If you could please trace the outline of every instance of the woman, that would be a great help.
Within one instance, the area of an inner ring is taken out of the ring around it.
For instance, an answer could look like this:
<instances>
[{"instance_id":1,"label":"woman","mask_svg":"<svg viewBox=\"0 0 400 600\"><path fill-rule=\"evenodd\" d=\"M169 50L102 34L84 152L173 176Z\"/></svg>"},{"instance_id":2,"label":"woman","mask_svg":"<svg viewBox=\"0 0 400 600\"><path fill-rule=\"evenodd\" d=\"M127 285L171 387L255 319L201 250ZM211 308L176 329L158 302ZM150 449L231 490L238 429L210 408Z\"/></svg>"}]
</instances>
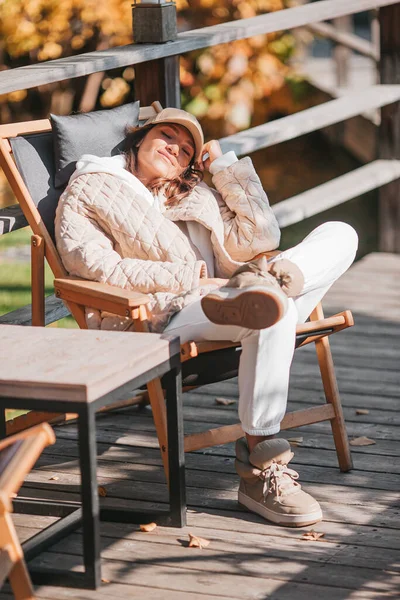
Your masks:
<instances>
[{"instance_id":1,"label":"woman","mask_svg":"<svg viewBox=\"0 0 400 600\"><path fill-rule=\"evenodd\" d=\"M243 264L261 253L277 248L280 238L279 227L249 157L238 160L233 152L223 154L216 140L204 144L202 129L193 115L177 109L164 109L142 127L128 132L126 154L112 158L82 157L59 203L56 219L56 241L63 263L70 274L150 294L153 331L166 331L180 336L182 343L191 340L229 340L241 342L242 352L239 368L239 416L246 435L236 446L236 469L240 476L239 501L251 510L276 523L289 526L309 525L323 518L320 506L297 482L297 473L286 466L293 456L287 440L275 438L286 410L290 366L294 352L296 323L304 322L332 284L353 262L357 246L357 234L348 224L336 222L326 223L316 229L300 244L275 256L270 262L249 267ZM111 316L93 312L87 315L88 327L130 330L131 322ZM244 317L247 306L255 296L263 307L252 328ZM203 168L211 171L215 191L201 181ZM290 277L283 277L285 269ZM262 313L268 313L263 322Z\"/></svg>"}]
</instances>

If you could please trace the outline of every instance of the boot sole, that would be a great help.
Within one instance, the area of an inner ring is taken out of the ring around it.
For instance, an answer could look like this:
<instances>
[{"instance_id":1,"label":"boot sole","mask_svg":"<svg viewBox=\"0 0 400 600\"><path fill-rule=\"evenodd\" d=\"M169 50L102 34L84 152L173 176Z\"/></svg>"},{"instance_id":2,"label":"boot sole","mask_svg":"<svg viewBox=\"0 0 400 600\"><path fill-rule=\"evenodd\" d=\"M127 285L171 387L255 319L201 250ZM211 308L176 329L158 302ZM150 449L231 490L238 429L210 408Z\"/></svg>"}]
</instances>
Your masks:
<instances>
[{"instance_id":1,"label":"boot sole","mask_svg":"<svg viewBox=\"0 0 400 600\"><path fill-rule=\"evenodd\" d=\"M204 296L201 301L202 308L206 316L211 322L222 325L233 325L250 329L257 330L268 328L276 323L284 316L286 309L286 304L282 298L282 294L278 291L253 288L251 291L243 291L233 289L229 290L229 296L225 297L216 291Z\"/></svg>"},{"instance_id":2,"label":"boot sole","mask_svg":"<svg viewBox=\"0 0 400 600\"><path fill-rule=\"evenodd\" d=\"M308 514L290 515L284 515L275 512L262 505L240 491L238 494L238 503L250 511L258 514L269 521L282 526L291 527L302 527L311 525L322 520L323 517L321 509Z\"/></svg>"}]
</instances>

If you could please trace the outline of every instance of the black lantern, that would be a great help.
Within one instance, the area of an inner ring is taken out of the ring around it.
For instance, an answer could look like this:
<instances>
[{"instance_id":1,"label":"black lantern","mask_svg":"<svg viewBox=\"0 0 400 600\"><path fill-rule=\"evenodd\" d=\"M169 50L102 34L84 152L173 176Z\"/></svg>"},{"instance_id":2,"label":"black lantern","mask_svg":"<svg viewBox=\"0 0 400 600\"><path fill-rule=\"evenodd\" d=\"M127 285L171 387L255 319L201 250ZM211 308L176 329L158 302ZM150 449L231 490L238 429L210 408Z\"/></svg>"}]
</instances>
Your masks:
<instances>
[{"instance_id":1,"label":"black lantern","mask_svg":"<svg viewBox=\"0 0 400 600\"><path fill-rule=\"evenodd\" d=\"M176 40L177 36L176 6L174 0L148 0L142 1L136 0L132 6L133 26L133 39L134 43L162 43Z\"/></svg>"}]
</instances>

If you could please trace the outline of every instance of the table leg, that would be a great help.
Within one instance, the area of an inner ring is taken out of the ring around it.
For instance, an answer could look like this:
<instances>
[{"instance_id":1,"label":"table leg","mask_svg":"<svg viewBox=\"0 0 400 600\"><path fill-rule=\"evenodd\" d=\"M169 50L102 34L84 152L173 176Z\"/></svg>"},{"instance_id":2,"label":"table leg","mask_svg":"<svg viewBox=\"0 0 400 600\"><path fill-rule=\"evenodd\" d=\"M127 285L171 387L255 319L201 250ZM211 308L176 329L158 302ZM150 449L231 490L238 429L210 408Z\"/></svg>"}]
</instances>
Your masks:
<instances>
[{"instance_id":1,"label":"table leg","mask_svg":"<svg viewBox=\"0 0 400 600\"><path fill-rule=\"evenodd\" d=\"M101 584L100 544L99 515L99 504L97 480L97 459L95 414L90 406L85 406L80 413L78 418L79 446L81 477L81 490L83 521L83 552L86 578L89 586L95 589Z\"/></svg>"},{"instance_id":2,"label":"table leg","mask_svg":"<svg viewBox=\"0 0 400 600\"><path fill-rule=\"evenodd\" d=\"M182 390L181 367L179 366L171 370L165 377L167 416L169 471L170 522L172 526L178 527L182 527L186 525L186 506L185 473L184 441L183 430L182 399Z\"/></svg>"}]
</instances>

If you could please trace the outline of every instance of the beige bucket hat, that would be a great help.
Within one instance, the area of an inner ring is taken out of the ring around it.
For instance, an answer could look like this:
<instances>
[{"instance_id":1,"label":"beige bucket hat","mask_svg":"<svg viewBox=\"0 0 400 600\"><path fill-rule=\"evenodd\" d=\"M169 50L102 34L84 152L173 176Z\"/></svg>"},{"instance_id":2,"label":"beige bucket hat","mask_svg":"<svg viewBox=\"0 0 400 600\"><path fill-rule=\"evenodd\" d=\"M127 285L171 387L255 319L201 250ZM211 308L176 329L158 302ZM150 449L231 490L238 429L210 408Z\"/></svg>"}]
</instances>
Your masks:
<instances>
[{"instance_id":1,"label":"beige bucket hat","mask_svg":"<svg viewBox=\"0 0 400 600\"><path fill-rule=\"evenodd\" d=\"M145 125L151 124L172 123L184 126L191 134L193 138L195 146L195 155L194 157L196 162L200 161L202 155L202 151L204 143L204 138L202 129L197 119L189 113L183 110L175 108L165 108L149 119L145 123Z\"/></svg>"}]
</instances>

